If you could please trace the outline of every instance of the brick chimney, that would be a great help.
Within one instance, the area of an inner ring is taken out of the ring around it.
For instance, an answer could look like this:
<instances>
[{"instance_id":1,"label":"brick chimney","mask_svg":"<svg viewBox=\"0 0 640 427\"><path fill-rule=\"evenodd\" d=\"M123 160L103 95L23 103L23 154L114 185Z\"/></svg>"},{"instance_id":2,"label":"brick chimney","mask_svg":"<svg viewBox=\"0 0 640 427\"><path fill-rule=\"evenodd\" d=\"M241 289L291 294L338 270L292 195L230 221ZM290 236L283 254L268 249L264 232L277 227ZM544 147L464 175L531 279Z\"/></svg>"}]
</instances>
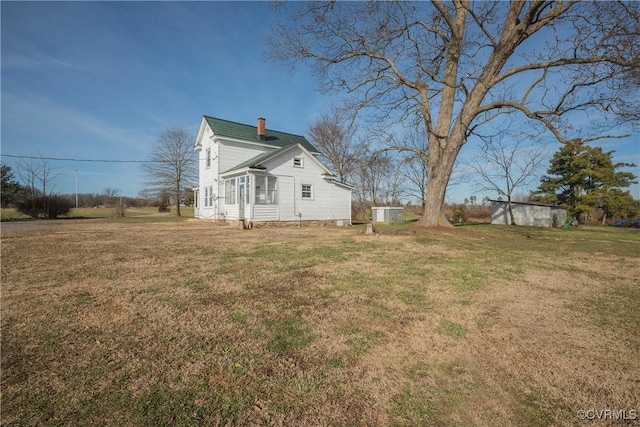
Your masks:
<instances>
[{"instance_id":1,"label":"brick chimney","mask_svg":"<svg viewBox=\"0 0 640 427\"><path fill-rule=\"evenodd\" d=\"M264 140L266 135L266 120L263 118L258 118L257 123L257 135L260 140Z\"/></svg>"}]
</instances>

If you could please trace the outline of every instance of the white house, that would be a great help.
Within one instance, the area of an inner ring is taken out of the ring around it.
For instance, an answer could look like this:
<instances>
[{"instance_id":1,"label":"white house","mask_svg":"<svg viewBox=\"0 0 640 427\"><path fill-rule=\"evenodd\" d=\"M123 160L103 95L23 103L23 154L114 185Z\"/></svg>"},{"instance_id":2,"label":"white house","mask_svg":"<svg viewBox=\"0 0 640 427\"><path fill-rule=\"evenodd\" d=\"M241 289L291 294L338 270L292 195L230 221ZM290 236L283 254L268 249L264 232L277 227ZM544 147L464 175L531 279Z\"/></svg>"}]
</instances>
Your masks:
<instances>
[{"instance_id":1,"label":"white house","mask_svg":"<svg viewBox=\"0 0 640 427\"><path fill-rule=\"evenodd\" d=\"M350 225L351 211L351 186L337 181L334 176L318 159L319 151L302 136L267 129L265 119L259 118L256 126L242 124L207 116L203 117L195 143L195 150L199 152L199 178L198 187L194 189L195 217L203 219L242 221L247 225L258 225L268 223L301 222L310 221L339 225Z\"/></svg>"}]
</instances>

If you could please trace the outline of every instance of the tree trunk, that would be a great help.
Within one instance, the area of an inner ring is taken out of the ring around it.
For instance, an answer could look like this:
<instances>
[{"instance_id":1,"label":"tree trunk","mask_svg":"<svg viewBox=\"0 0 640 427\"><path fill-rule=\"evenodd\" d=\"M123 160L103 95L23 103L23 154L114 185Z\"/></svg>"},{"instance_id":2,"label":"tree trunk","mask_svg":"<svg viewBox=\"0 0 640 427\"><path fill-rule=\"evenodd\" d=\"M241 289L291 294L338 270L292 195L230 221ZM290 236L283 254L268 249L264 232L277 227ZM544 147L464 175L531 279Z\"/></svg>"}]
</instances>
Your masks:
<instances>
[{"instance_id":1,"label":"tree trunk","mask_svg":"<svg viewBox=\"0 0 640 427\"><path fill-rule=\"evenodd\" d=\"M508 210L510 218L510 224L515 226L516 225L515 218L513 213L513 209L511 201L511 197L509 195L508 200Z\"/></svg>"},{"instance_id":2,"label":"tree trunk","mask_svg":"<svg viewBox=\"0 0 640 427\"><path fill-rule=\"evenodd\" d=\"M435 227L439 226L448 227L454 227L445 217L445 198L447 186L450 178L458 151L462 144L456 147L448 147L444 148L436 142L430 140L429 150L426 192L426 204L425 204L422 218L418 221L418 225L426 227Z\"/></svg>"}]
</instances>

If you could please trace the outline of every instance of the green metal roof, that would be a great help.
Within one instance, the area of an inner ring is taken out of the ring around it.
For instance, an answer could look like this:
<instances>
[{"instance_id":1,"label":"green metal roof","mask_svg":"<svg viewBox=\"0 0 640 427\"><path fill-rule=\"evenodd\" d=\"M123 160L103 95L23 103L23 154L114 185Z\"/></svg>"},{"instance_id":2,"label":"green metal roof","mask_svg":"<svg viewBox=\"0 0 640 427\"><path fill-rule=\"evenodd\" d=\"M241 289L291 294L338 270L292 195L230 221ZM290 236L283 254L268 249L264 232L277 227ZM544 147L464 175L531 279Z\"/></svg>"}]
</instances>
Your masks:
<instances>
[{"instance_id":1,"label":"green metal roof","mask_svg":"<svg viewBox=\"0 0 640 427\"><path fill-rule=\"evenodd\" d=\"M204 115L204 118L215 135L237 139L255 142L282 148L290 146L295 144L299 144L312 153L319 153L319 151L308 141L303 136L267 129L263 138L260 138L257 133L257 127L216 118Z\"/></svg>"}]
</instances>

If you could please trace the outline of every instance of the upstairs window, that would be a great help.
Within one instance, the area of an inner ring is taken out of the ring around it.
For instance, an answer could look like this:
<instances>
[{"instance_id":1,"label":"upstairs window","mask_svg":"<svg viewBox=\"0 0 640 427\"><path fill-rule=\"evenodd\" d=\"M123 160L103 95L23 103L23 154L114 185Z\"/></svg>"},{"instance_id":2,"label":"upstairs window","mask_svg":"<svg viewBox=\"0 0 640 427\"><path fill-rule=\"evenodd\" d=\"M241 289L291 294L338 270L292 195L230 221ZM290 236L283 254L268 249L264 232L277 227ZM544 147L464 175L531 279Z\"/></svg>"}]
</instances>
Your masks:
<instances>
[{"instance_id":1,"label":"upstairs window","mask_svg":"<svg viewBox=\"0 0 640 427\"><path fill-rule=\"evenodd\" d=\"M211 148L207 148L206 153L206 168L210 168L211 164Z\"/></svg>"},{"instance_id":2,"label":"upstairs window","mask_svg":"<svg viewBox=\"0 0 640 427\"><path fill-rule=\"evenodd\" d=\"M302 168L303 166L303 158L301 157L294 157L293 160L293 166L296 167Z\"/></svg>"}]
</instances>

